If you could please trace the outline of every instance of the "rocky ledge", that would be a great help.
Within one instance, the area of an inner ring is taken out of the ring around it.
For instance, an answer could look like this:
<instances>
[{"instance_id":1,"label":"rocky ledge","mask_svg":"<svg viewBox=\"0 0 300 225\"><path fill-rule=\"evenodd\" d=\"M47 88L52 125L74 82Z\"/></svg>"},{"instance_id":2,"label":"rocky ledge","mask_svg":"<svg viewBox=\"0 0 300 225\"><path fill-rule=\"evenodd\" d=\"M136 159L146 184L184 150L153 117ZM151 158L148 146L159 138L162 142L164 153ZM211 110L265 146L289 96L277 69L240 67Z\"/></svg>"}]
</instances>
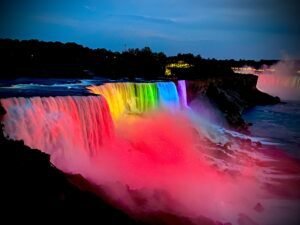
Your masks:
<instances>
[{"instance_id":1,"label":"rocky ledge","mask_svg":"<svg viewBox=\"0 0 300 225\"><path fill-rule=\"evenodd\" d=\"M210 78L203 80L195 80L187 81L187 93L188 101L201 97L207 98L215 107L221 111L230 126L238 131L247 132L249 125L242 117L242 115L245 110L258 105L262 105L275 104L280 103L280 97L274 97L259 90L256 87L258 77L254 75L236 75L230 75L226 77L218 78Z\"/></svg>"}]
</instances>

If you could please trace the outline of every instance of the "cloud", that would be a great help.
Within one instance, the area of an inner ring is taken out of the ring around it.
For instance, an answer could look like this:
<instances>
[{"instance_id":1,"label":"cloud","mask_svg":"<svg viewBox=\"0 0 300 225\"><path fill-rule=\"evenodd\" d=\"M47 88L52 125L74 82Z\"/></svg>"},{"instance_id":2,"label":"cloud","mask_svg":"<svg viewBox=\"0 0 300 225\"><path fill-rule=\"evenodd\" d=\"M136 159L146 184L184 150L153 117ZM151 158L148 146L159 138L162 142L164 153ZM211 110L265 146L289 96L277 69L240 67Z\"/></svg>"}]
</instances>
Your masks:
<instances>
[{"instance_id":1,"label":"cloud","mask_svg":"<svg viewBox=\"0 0 300 225\"><path fill-rule=\"evenodd\" d=\"M159 17L149 16L133 14L113 14L111 15L122 19L126 19L143 22L157 23L162 24L176 24L176 19L163 17Z\"/></svg>"}]
</instances>

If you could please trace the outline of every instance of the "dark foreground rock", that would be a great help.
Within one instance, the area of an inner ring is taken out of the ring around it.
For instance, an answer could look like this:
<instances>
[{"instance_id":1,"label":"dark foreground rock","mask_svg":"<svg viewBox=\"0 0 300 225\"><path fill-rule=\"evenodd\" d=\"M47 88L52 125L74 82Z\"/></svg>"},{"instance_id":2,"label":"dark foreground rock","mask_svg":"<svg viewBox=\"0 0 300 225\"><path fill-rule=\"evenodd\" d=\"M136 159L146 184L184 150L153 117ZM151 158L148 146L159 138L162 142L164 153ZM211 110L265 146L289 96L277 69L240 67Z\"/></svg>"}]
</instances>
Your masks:
<instances>
[{"instance_id":1,"label":"dark foreground rock","mask_svg":"<svg viewBox=\"0 0 300 225\"><path fill-rule=\"evenodd\" d=\"M188 102L200 96L206 97L215 107L221 111L226 119L230 126L240 131L247 131L249 125L242 119L242 114L245 110L258 105L262 105L275 104L280 103L280 98L271 96L270 95L260 91L256 88L257 80L257 76L251 75L231 75L221 78L214 78L202 80L197 80L187 81L187 90Z\"/></svg>"}]
</instances>

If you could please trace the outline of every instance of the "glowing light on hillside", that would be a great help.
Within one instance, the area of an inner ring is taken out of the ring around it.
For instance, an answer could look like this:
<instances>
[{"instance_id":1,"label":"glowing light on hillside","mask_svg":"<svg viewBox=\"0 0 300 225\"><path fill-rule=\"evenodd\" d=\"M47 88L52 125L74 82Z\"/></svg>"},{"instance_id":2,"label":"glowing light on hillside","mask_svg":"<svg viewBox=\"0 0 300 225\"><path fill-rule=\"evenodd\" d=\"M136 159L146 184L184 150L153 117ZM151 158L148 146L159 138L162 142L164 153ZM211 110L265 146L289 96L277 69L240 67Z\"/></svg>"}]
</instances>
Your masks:
<instances>
[{"instance_id":1,"label":"glowing light on hillside","mask_svg":"<svg viewBox=\"0 0 300 225\"><path fill-rule=\"evenodd\" d=\"M185 69L191 68L193 65L186 63L183 61L178 61L177 63L173 63L166 65L165 71L165 75L167 76L171 76L172 74L172 69L176 68Z\"/></svg>"},{"instance_id":2,"label":"glowing light on hillside","mask_svg":"<svg viewBox=\"0 0 300 225\"><path fill-rule=\"evenodd\" d=\"M247 66L244 67L234 67L230 68L232 69L234 73L241 74L251 74L258 75L264 73L274 73L275 71L276 70L271 68L261 69L263 68L257 69L253 67Z\"/></svg>"}]
</instances>

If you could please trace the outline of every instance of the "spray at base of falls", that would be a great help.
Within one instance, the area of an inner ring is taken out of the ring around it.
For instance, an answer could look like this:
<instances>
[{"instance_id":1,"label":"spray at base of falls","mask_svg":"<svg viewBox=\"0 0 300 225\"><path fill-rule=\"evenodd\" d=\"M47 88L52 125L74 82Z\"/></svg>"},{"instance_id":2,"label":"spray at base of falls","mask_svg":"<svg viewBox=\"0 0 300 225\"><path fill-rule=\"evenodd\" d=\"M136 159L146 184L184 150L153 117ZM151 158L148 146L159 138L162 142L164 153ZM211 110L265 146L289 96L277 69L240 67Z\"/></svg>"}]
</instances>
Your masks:
<instances>
[{"instance_id":1,"label":"spray at base of falls","mask_svg":"<svg viewBox=\"0 0 300 225\"><path fill-rule=\"evenodd\" d=\"M272 66L263 68L264 72L258 75L257 88L262 91L270 94L274 96L277 96L284 100L300 100L300 78L299 69L300 67L299 62L290 59L287 59L280 61Z\"/></svg>"}]
</instances>

